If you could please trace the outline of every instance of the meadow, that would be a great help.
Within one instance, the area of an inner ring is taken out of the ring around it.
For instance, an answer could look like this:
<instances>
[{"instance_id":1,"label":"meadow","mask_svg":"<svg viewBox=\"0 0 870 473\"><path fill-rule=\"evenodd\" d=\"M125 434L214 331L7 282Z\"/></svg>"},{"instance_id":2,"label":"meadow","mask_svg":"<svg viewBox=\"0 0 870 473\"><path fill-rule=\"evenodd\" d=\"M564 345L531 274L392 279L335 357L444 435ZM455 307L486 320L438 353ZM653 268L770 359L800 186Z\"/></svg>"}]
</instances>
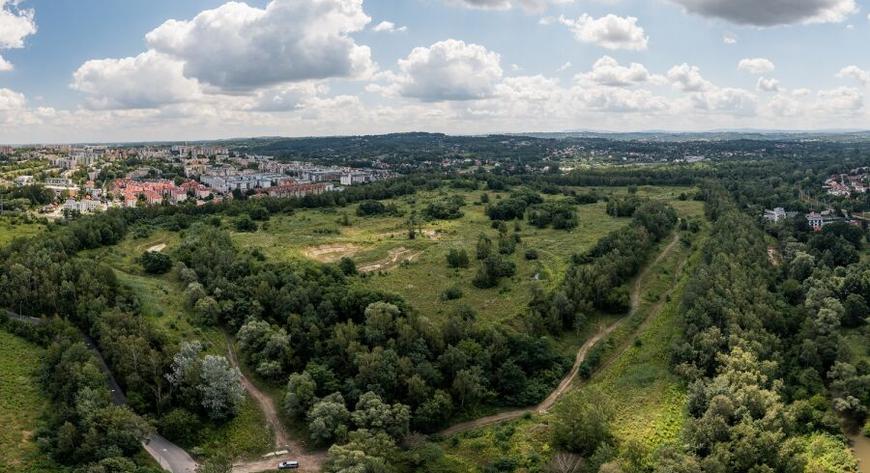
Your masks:
<instances>
[{"instance_id":1,"label":"meadow","mask_svg":"<svg viewBox=\"0 0 870 473\"><path fill-rule=\"evenodd\" d=\"M21 223L19 217L15 216L0 216L0 247L5 246L16 238L24 238L36 235L45 229L44 225L33 223Z\"/></svg>"},{"instance_id":2,"label":"meadow","mask_svg":"<svg viewBox=\"0 0 870 473\"><path fill-rule=\"evenodd\" d=\"M36 376L42 354L42 349L0 329L0 427L0 463L3 472L14 473L31 473L62 470L40 453L33 436L37 428L38 418L48 406L48 400L42 395Z\"/></svg>"},{"instance_id":3,"label":"meadow","mask_svg":"<svg viewBox=\"0 0 870 473\"><path fill-rule=\"evenodd\" d=\"M692 266L700 255L692 249L699 247L706 231L694 236L691 245L680 243L664 258L652 265L641 282L639 309L631 315L608 337L597 345L602 361L588 380L578 378L573 389L598 391L607 399L614 414L610 429L621 449L628 446L646 454L661 446L676 442L684 425L685 387L668 367L668 351L673 340L679 337L679 300ZM447 453L444 467L450 471L475 471L500 462L513 464L518 472L541 470L556 452L551 444L550 425L556 420L550 413L543 415L528 415L519 420L463 433L443 440L441 444Z\"/></svg>"},{"instance_id":4,"label":"meadow","mask_svg":"<svg viewBox=\"0 0 870 473\"><path fill-rule=\"evenodd\" d=\"M357 281L360 285L398 294L423 314L436 320L464 305L470 306L487 323L502 323L512 319L529 303L531 286L536 283L555 284L564 272L570 256L590 249L603 235L628 225L630 218L616 218L606 214L606 202L576 206L579 226L573 230L539 229L524 222L508 223L509 232L519 231L521 241L511 259L518 266L515 276L502 280L497 288L479 289L471 285L478 267L474 259L475 248L479 235L485 234L495 242L498 235L480 202L483 192L442 188L383 202L397 208L401 216L357 217L355 205L340 209L301 210L291 215L274 216L256 232L232 232L233 239L242 247L257 248L269 257L281 260L304 258L330 263L349 256L364 275ZM408 216L415 212L418 216L429 202L443 200L454 195L460 195L467 204L461 208L463 216L459 219L426 221L418 218L418 232L413 240L408 237ZM693 193L691 188L667 187L639 187L637 196L668 201L684 216L700 217L702 207L700 202L678 200L681 193ZM465 248L472 260L467 269L452 269L447 266L446 256L452 248ZM579 192L596 192L601 195L626 196L628 188L575 188ZM462 298L446 301L442 295L453 286L462 290ZM488 192L491 203L507 197L507 193ZM529 261L523 256L528 249L536 250L539 259ZM543 196L548 200L559 200L563 196ZM342 225L346 217L351 225Z\"/></svg>"}]
</instances>

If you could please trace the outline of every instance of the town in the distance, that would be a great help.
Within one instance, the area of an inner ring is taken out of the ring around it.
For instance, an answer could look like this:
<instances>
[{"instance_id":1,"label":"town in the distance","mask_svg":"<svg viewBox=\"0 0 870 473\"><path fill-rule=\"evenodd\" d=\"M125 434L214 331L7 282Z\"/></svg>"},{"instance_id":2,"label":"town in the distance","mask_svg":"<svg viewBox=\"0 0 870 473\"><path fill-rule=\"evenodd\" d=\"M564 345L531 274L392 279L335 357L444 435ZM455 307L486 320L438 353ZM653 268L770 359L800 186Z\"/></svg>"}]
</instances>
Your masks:
<instances>
[{"instance_id":1,"label":"town in the distance","mask_svg":"<svg viewBox=\"0 0 870 473\"><path fill-rule=\"evenodd\" d=\"M14 148L0 146L0 152L11 165L4 166L0 187L9 187L11 183L18 187L38 186L53 193L55 197L39 209L38 214L48 219L55 219L74 214L85 214L110 208L160 204L175 205L189 201L201 205L235 196L302 197L330 191L341 191L344 187L379 181L394 175L388 168L355 169L348 167L321 166L303 162L277 162L272 157L233 152L218 146L192 146L175 144L163 146L81 146L63 145ZM15 202L6 202L6 208L15 209Z\"/></svg>"}]
</instances>

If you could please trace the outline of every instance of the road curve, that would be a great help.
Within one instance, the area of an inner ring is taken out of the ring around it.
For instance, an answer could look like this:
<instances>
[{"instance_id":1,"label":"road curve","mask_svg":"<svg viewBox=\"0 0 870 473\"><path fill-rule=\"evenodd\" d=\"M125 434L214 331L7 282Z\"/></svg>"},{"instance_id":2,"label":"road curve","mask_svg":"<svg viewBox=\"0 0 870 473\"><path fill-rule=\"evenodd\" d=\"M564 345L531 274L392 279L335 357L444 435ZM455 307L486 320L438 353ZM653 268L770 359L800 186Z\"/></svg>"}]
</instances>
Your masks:
<instances>
[{"instance_id":1,"label":"road curve","mask_svg":"<svg viewBox=\"0 0 870 473\"><path fill-rule=\"evenodd\" d=\"M142 443L145 450L163 469L172 473L194 473L198 466L188 452L174 444L167 439L156 433ZM127 399L116 379L108 366L97 345L91 337L82 333L85 343L96 357L101 368L107 379L107 385L110 390L111 398L114 405L123 406L127 404ZM6 309L7 316L12 319L35 325L44 323L45 319L23 316Z\"/></svg>"},{"instance_id":2,"label":"road curve","mask_svg":"<svg viewBox=\"0 0 870 473\"><path fill-rule=\"evenodd\" d=\"M527 414L543 414L549 411L556 402L570 389L578 374L581 366L589 352L599 341L621 326L628 317L624 317L619 320L602 328L582 345L578 351L572 368L556 388L542 402L535 406L507 411L476 419L456 424L439 432L443 436L450 436L459 433L499 423L517 419ZM630 307L629 316L634 314L640 308L640 294L643 280L645 280L649 270L657 264L671 252L679 241L679 234L675 232L671 241L660 253L654 261L646 266L636 279L632 287L630 295Z\"/></svg>"}]
</instances>

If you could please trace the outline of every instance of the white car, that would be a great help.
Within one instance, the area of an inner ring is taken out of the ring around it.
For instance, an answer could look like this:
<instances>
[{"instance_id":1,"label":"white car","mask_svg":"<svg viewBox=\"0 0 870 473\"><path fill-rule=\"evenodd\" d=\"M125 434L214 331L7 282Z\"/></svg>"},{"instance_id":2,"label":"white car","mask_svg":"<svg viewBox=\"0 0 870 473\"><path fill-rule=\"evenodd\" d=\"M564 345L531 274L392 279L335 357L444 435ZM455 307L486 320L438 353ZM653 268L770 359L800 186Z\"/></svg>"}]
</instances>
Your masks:
<instances>
[{"instance_id":1,"label":"white car","mask_svg":"<svg viewBox=\"0 0 870 473\"><path fill-rule=\"evenodd\" d=\"M284 462L279 463L277 468L279 469L277 470L298 469L299 467L299 462L297 461L282 461Z\"/></svg>"}]
</instances>

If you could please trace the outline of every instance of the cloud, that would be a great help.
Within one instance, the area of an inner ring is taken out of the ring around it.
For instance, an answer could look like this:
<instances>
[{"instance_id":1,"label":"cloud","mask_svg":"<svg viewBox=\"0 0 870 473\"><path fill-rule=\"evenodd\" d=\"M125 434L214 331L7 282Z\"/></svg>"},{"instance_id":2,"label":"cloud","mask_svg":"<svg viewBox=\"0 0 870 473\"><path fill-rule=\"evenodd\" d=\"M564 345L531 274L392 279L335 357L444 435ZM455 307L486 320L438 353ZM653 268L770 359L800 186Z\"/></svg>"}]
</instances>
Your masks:
<instances>
[{"instance_id":1,"label":"cloud","mask_svg":"<svg viewBox=\"0 0 870 473\"><path fill-rule=\"evenodd\" d=\"M862 110L864 105L863 95L859 89L847 87L838 87L840 88L819 91L817 95L820 101L820 107L828 112L838 114L854 114Z\"/></svg>"},{"instance_id":2,"label":"cloud","mask_svg":"<svg viewBox=\"0 0 870 473\"><path fill-rule=\"evenodd\" d=\"M590 88L576 87L572 96L584 107L599 112L626 113L630 112L639 113L657 113L667 111L671 106L666 98L654 95L651 91L643 89L627 89L607 87L597 88Z\"/></svg>"},{"instance_id":3,"label":"cloud","mask_svg":"<svg viewBox=\"0 0 870 473\"><path fill-rule=\"evenodd\" d=\"M772 72L776 69L774 63L767 59L763 58L746 58L738 62L738 70L746 72L755 75L760 75Z\"/></svg>"},{"instance_id":4,"label":"cloud","mask_svg":"<svg viewBox=\"0 0 870 473\"><path fill-rule=\"evenodd\" d=\"M223 90L233 92L245 92L277 84L335 77L365 77L375 68L369 47L356 44L350 34L362 30L371 20L362 9L362 0L271 0L264 9L252 7L244 3L230 2L214 9L201 12L189 21L169 20L146 35L146 41L152 49L175 58L184 64L184 75Z\"/></svg>"},{"instance_id":5,"label":"cloud","mask_svg":"<svg viewBox=\"0 0 870 473\"><path fill-rule=\"evenodd\" d=\"M769 26L808 23L823 23L840 22L858 10L855 0L697 0L671 0L684 7L686 11L703 16L722 19L733 23L758 26Z\"/></svg>"},{"instance_id":6,"label":"cloud","mask_svg":"<svg viewBox=\"0 0 870 473\"><path fill-rule=\"evenodd\" d=\"M633 85L649 81L654 78L645 67L638 63L631 63L628 67L620 65L618 61L609 56L604 56L594 63L591 71L583 74L579 74L575 77L583 82L596 84L613 87L627 87Z\"/></svg>"},{"instance_id":7,"label":"cloud","mask_svg":"<svg viewBox=\"0 0 870 473\"><path fill-rule=\"evenodd\" d=\"M569 28L574 34L576 39L581 42L595 44L606 49L647 50L649 39L646 35L644 29L637 24L638 19L634 17L621 17L610 14L597 19L585 14L576 19L572 19L561 16L558 21Z\"/></svg>"},{"instance_id":8,"label":"cloud","mask_svg":"<svg viewBox=\"0 0 870 473\"><path fill-rule=\"evenodd\" d=\"M681 65L675 66L670 69L667 74L667 79L671 81L673 85L683 92L700 92L714 88L713 84L703 78L698 67L684 63Z\"/></svg>"},{"instance_id":9,"label":"cloud","mask_svg":"<svg viewBox=\"0 0 870 473\"><path fill-rule=\"evenodd\" d=\"M377 32L395 33L398 32L407 32L407 26L397 27L396 24L390 21L383 21L378 24L372 28L372 31Z\"/></svg>"},{"instance_id":10,"label":"cloud","mask_svg":"<svg viewBox=\"0 0 870 473\"><path fill-rule=\"evenodd\" d=\"M767 92L778 92L781 90L779 81L773 78L768 78L760 77L757 82L756 88L760 91Z\"/></svg>"},{"instance_id":11,"label":"cloud","mask_svg":"<svg viewBox=\"0 0 870 473\"><path fill-rule=\"evenodd\" d=\"M852 79L859 82L865 86L870 84L870 72L864 70L854 65L850 65L841 69L836 75L837 78L846 79Z\"/></svg>"},{"instance_id":12,"label":"cloud","mask_svg":"<svg viewBox=\"0 0 870 473\"><path fill-rule=\"evenodd\" d=\"M31 9L21 9L17 7L18 1L0 0L0 50L7 49L16 49L24 47L25 38L37 32L37 28L34 18L34 11ZM0 72L12 70L14 66L0 55Z\"/></svg>"},{"instance_id":13,"label":"cloud","mask_svg":"<svg viewBox=\"0 0 870 473\"><path fill-rule=\"evenodd\" d=\"M299 83L280 86L258 92L253 103L244 108L251 110L265 112L287 112L302 109L319 99L328 92L328 88L324 85L311 82L306 83Z\"/></svg>"},{"instance_id":14,"label":"cloud","mask_svg":"<svg viewBox=\"0 0 870 473\"><path fill-rule=\"evenodd\" d=\"M164 105L194 100L200 93L200 87L196 80L185 78L183 74L183 63L171 57L153 50L150 50L137 56L118 59L103 59L87 61L74 72L71 87L86 94L88 107L96 109L141 109L156 108Z\"/></svg>"},{"instance_id":15,"label":"cloud","mask_svg":"<svg viewBox=\"0 0 870 473\"><path fill-rule=\"evenodd\" d=\"M738 39L736 35L732 33L728 32L730 33L725 33L723 36L723 43L727 45L733 45L738 43Z\"/></svg>"},{"instance_id":16,"label":"cloud","mask_svg":"<svg viewBox=\"0 0 870 473\"><path fill-rule=\"evenodd\" d=\"M392 77L394 87L400 95L430 102L445 101L460 101L486 98L492 96L496 85L502 77L503 73L500 63L500 56L482 46L452 39L434 43L429 47L417 47L404 59L399 60L399 74Z\"/></svg>"},{"instance_id":17,"label":"cloud","mask_svg":"<svg viewBox=\"0 0 870 473\"><path fill-rule=\"evenodd\" d=\"M569 61L564 63L559 67L556 70L557 73L561 73L566 71L572 67L572 63Z\"/></svg>"},{"instance_id":18,"label":"cloud","mask_svg":"<svg viewBox=\"0 0 870 473\"><path fill-rule=\"evenodd\" d=\"M561 5L574 3L574 0L445 0L448 5L457 6L474 9L489 10L508 10L516 7L520 7L530 12L541 12L545 11L552 5Z\"/></svg>"},{"instance_id":19,"label":"cloud","mask_svg":"<svg viewBox=\"0 0 870 473\"><path fill-rule=\"evenodd\" d=\"M714 88L703 92L693 94L690 99L695 108L705 111L747 116L755 114L757 104L757 100L755 96L746 90L734 88Z\"/></svg>"}]
</instances>

